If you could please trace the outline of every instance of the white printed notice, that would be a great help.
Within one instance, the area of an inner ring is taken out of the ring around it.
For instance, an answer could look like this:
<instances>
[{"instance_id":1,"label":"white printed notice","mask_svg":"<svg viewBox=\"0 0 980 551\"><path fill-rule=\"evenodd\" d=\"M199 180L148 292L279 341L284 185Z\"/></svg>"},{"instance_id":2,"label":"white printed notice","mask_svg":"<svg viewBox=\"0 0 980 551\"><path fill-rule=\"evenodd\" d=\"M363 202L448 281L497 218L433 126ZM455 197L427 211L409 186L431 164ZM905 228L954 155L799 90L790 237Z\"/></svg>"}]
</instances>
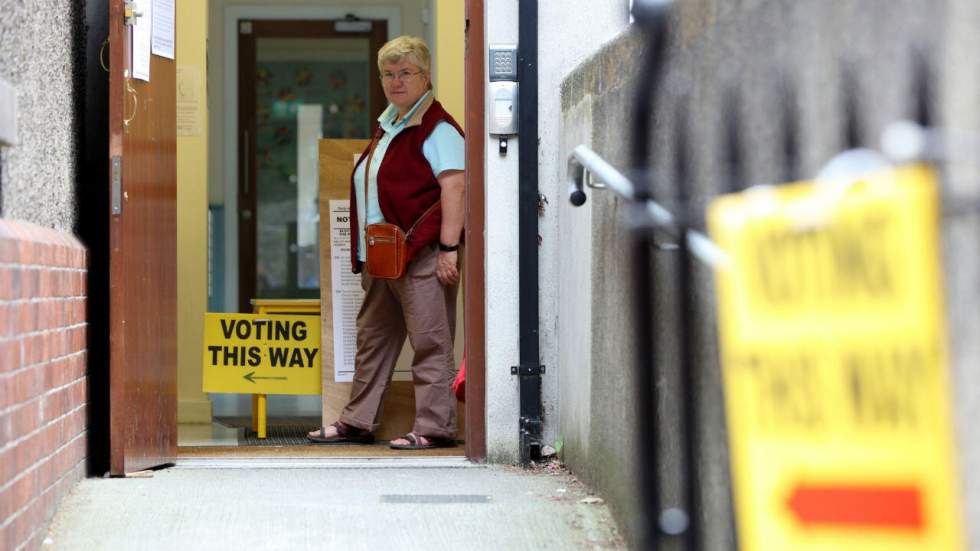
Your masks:
<instances>
[{"instance_id":1,"label":"white printed notice","mask_svg":"<svg viewBox=\"0 0 980 551\"><path fill-rule=\"evenodd\" d=\"M350 200L329 200L330 224L331 275L333 332L334 382L352 382L354 373L356 346L356 318L363 299L363 291L360 284L360 275L352 273L350 267L351 258L350 211Z\"/></svg>"},{"instance_id":2,"label":"white printed notice","mask_svg":"<svg viewBox=\"0 0 980 551\"><path fill-rule=\"evenodd\" d=\"M132 27L132 77L139 80L150 81L150 64L152 33L152 12L153 2L149 0L140 0L137 5L136 12L142 14L135 18L135 22Z\"/></svg>"},{"instance_id":3,"label":"white printed notice","mask_svg":"<svg viewBox=\"0 0 980 551\"><path fill-rule=\"evenodd\" d=\"M152 53L159 56L173 60L175 57L175 49L174 45L175 37L175 0L152 0Z\"/></svg>"}]
</instances>

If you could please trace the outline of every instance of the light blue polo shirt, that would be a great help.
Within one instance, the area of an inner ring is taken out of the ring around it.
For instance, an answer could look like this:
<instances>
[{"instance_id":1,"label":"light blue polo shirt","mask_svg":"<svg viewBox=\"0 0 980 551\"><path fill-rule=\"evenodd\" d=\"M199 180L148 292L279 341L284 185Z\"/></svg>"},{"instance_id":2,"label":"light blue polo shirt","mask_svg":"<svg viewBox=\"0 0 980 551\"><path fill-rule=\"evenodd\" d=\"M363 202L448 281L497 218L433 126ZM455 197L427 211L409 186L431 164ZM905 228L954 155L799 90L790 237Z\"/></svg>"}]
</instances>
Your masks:
<instances>
[{"instance_id":1,"label":"light blue polo shirt","mask_svg":"<svg viewBox=\"0 0 980 551\"><path fill-rule=\"evenodd\" d=\"M359 261L366 262L365 226L369 224L385 222L377 196L377 175L385 154L391 142L405 127L406 122L412 118L421 105L432 92L428 90L398 123L394 123L397 113L397 108L390 104L378 118L381 127L385 132L378 142L371 162L366 201L365 199L364 175L366 160L357 165L354 175L354 184L359 229ZM447 170L463 170L465 166L464 139L449 122L441 121L435 127L430 135L423 143L423 153L436 176Z\"/></svg>"}]
</instances>

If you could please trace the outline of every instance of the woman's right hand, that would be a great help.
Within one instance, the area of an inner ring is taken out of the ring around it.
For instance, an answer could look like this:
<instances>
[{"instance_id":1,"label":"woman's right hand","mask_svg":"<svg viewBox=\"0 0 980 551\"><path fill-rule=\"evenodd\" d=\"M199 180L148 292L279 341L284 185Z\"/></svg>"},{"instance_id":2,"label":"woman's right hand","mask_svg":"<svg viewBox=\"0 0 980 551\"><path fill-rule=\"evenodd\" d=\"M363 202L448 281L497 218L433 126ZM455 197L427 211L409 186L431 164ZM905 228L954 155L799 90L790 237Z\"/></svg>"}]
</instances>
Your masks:
<instances>
[{"instance_id":1,"label":"woman's right hand","mask_svg":"<svg viewBox=\"0 0 980 551\"><path fill-rule=\"evenodd\" d=\"M438 280L442 285L447 286L452 285L457 283L459 279L458 262L458 252L454 251L448 252L439 250L438 254L436 268L436 276Z\"/></svg>"}]
</instances>

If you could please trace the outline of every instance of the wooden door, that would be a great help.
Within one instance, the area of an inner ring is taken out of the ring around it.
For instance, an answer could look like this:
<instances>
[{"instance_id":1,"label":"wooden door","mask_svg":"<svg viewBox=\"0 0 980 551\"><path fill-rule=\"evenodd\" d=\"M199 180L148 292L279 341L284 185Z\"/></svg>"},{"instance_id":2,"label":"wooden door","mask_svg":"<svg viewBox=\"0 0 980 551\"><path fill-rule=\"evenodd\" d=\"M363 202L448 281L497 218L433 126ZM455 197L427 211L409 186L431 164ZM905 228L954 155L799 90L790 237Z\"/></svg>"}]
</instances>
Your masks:
<instances>
[{"instance_id":1,"label":"wooden door","mask_svg":"<svg viewBox=\"0 0 980 551\"><path fill-rule=\"evenodd\" d=\"M110 202L109 226L110 472L116 476L176 461L176 74L174 61L151 54L150 81L132 80L130 27L125 25L124 0L109 0L110 75L109 80L109 149L110 179L107 198Z\"/></svg>"},{"instance_id":2,"label":"wooden door","mask_svg":"<svg viewBox=\"0 0 980 551\"><path fill-rule=\"evenodd\" d=\"M239 259L239 311L250 312L252 298L318 298L318 248L316 242L316 141L303 142L311 133L323 138L367 139L372 135L378 117L386 104L380 84L376 57L387 36L387 21L358 21L355 28L350 21L312 20L239 20L238 24L239 62L239 182L238 205ZM319 114L310 119L302 110L312 108Z\"/></svg>"}]
</instances>

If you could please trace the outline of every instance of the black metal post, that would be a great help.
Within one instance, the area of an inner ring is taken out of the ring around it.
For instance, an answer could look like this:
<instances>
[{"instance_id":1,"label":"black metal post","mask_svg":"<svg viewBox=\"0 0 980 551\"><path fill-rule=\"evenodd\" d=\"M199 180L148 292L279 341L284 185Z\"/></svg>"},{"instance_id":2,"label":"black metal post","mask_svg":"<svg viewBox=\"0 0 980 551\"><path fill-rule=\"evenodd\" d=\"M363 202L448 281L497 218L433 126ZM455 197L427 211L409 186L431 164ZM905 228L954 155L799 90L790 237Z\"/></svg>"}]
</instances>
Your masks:
<instances>
[{"instance_id":1,"label":"black metal post","mask_svg":"<svg viewBox=\"0 0 980 551\"><path fill-rule=\"evenodd\" d=\"M783 169L782 178L783 182L792 182L799 178L800 170L798 139L796 96L792 82L787 77L783 82L783 87L781 96L782 108L782 118L781 122L783 145Z\"/></svg>"},{"instance_id":2,"label":"black metal post","mask_svg":"<svg viewBox=\"0 0 980 551\"><path fill-rule=\"evenodd\" d=\"M860 107L858 101L858 85L854 71L849 65L843 63L841 76L843 97L842 104L845 120L845 150L853 149L861 147L863 141L862 136L862 127L860 119Z\"/></svg>"},{"instance_id":3,"label":"black metal post","mask_svg":"<svg viewBox=\"0 0 980 551\"><path fill-rule=\"evenodd\" d=\"M640 549L655 550L659 547L660 486L659 482L660 470L658 435L661 424L658 418L659 397L655 382L654 310L652 302L655 295L655 282L652 271L653 228L645 224L634 224L632 235L634 314L636 331L635 388L637 407L637 477L640 483L641 518ZM639 0L634 3L634 17L643 30L647 47L634 98L634 108L631 138L632 147L630 162L636 202L633 206L638 220L643 216L644 203L651 195L649 167L650 135L655 104L667 42L666 34L671 2L660 0Z\"/></svg>"},{"instance_id":4,"label":"black metal post","mask_svg":"<svg viewBox=\"0 0 980 551\"><path fill-rule=\"evenodd\" d=\"M727 104L723 121L725 142L724 147L724 166L725 171L724 192L729 193L735 193L741 191L744 179L741 160L742 154L739 134L741 120L739 95L737 91L733 90L726 97Z\"/></svg>"},{"instance_id":5,"label":"black metal post","mask_svg":"<svg viewBox=\"0 0 980 551\"><path fill-rule=\"evenodd\" d=\"M678 312L681 335L680 363L683 437L684 477L685 502L687 526L676 527L684 542L685 549L696 551L701 550L700 503L700 486L699 481L697 432L699 425L697 394L694 390L695 385L696 347L696 300L694 295L695 287L692 281L693 269L687 238L687 225L683 217L678 229L679 236L678 243L677 273L680 299ZM687 104L680 108L675 126L675 192L678 208L686 213L690 202L690 194L688 190L688 161Z\"/></svg>"},{"instance_id":6,"label":"black metal post","mask_svg":"<svg viewBox=\"0 0 980 551\"><path fill-rule=\"evenodd\" d=\"M537 0L519 0L519 33L518 56L519 94L519 313L520 334L519 355L520 365L511 369L519 377L520 395L520 420L519 433L520 459L523 466L540 459L542 425L541 378L544 368L540 363L539 346L538 227L538 126L537 122L538 88L538 7Z\"/></svg>"},{"instance_id":7,"label":"black metal post","mask_svg":"<svg viewBox=\"0 0 980 551\"><path fill-rule=\"evenodd\" d=\"M914 120L922 127L927 129L932 126L933 121L932 110L932 91L931 87L933 75L931 73L928 55L925 49L917 49L912 53L913 65L912 73L914 77L913 87L914 91Z\"/></svg>"}]
</instances>

